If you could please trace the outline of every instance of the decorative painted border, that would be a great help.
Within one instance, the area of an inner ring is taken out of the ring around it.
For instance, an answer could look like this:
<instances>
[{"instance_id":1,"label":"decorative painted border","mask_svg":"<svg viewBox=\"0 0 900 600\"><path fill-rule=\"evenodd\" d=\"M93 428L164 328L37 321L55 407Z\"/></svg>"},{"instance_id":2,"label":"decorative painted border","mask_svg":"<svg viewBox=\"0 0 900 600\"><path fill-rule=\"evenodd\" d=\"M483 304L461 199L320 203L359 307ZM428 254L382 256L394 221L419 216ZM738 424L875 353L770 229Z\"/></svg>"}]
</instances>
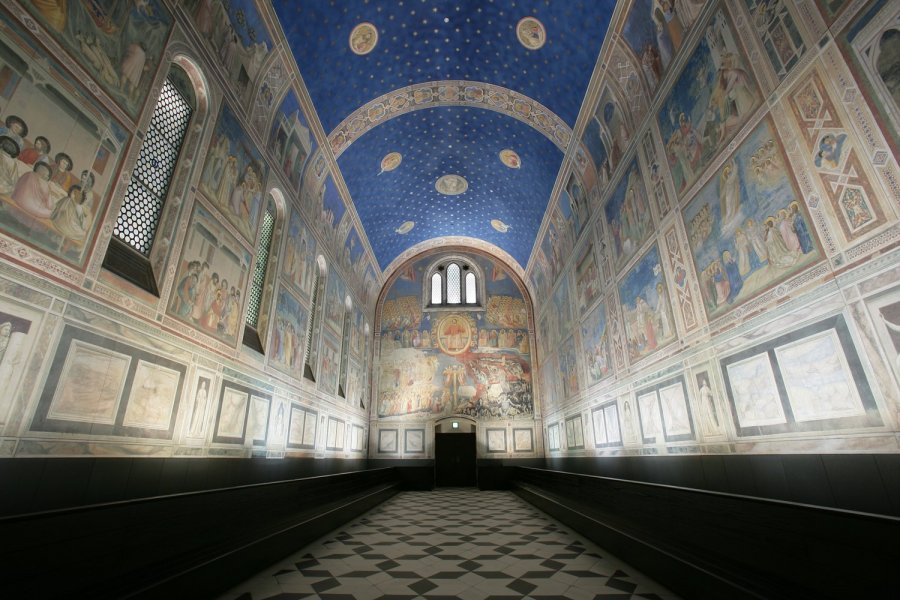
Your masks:
<instances>
[{"instance_id":1,"label":"decorative painted border","mask_svg":"<svg viewBox=\"0 0 900 600\"><path fill-rule=\"evenodd\" d=\"M468 106L492 110L519 120L542 133L565 154L573 133L564 121L543 105L529 97L504 87L482 82L459 80L442 80L425 82L394 90L375 99L360 107L343 120L327 137L335 160L357 139L375 127L391 119L413 111L444 106Z\"/></svg>"}]
</instances>

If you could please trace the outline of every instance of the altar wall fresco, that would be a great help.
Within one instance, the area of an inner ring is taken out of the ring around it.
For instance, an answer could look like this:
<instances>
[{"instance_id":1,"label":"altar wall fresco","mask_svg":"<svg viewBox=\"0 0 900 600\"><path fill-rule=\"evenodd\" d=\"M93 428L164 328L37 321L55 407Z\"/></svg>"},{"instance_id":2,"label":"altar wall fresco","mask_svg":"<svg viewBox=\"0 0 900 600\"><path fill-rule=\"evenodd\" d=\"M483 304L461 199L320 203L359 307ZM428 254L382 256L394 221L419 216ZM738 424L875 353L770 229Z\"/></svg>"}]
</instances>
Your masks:
<instances>
[{"instance_id":1,"label":"altar wall fresco","mask_svg":"<svg viewBox=\"0 0 900 600\"><path fill-rule=\"evenodd\" d=\"M485 428L504 431L525 430L534 434L537 414L532 366L532 333L529 300L516 276L500 260L467 252L454 252L450 255L469 261L483 282L484 295L476 308L463 305L429 308L424 292L431 284L427 270L439 260L450 261L446 252L436 252L414 259L399 269L389 282L379 301L377 348L372 395L370 455L375 458L433 458L434 422L445 417L458 416L474 420L479 437L478 456L533 456L540 450L535 443L525 444L525 433L519 433L520 442L517 446L489 444ZM424 447L404 445L406 431L426 431ZM395 434L385 432L394 430L400 442L392 441Z\"/></svg>"},{"instance_id":2,"label":"altar wall fresco","mask_svg":"<svg viewBox=\"0 0 900 600\"><path fill-rule=\"evenodd\" d=\"M0 381L0 457L153 456L276 458L303 456L357 459L365 456L375 297L381 276L360 227L334 185L329 166L308 160L323 139L306 93L282 55L273 53L268 27L253 2L150 2L87 3L5 3L0 13ZM156 297L107 272L102 266L115 220L161 87L172 68L195 108L149 258L159 293ZM245 318L266 207L277 215L256 329L263 352L246 346ZM318 319L309 369L315 379L303 378L307 331L314 314ZM312 304L317 275L331 294Z\"/></svg>"},{"instance_id":3,"label":"altar wall fresco","mask_svg":"<svg viewBox=\"0 0 900 600\"><path fill-rule=\"evenodd\" d=\"M601 58L575 133L582 143L569 150L569 172L559 175L565 186L549 207L526 272L532 296L549 300L536 307L538 353L534 358L546 453L552 457L732 453L898 453L900 394L898 387L900 280L900 170L897 165L900 97L895 68L900 61L900 8L893 2L736 1L659 3L636 0L619 13L607 51ZM570 210L572 179L580 182L591 211L585 220Z\"/></svg>"}]
</instances>

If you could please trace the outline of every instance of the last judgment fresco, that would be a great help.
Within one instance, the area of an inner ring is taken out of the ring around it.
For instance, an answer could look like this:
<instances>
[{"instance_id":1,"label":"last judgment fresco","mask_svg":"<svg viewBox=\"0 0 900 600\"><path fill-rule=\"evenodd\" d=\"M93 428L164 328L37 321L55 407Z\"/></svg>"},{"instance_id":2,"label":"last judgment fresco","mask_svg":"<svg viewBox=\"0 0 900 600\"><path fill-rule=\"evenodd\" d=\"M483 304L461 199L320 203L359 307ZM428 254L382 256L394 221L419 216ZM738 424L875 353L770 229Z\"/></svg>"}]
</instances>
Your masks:
<instances>
[{"instance_id":1,"label":"last judgment fresco","mask_svg":"<svg viewBox=\"0 0 900 600\"><path fill-rule=\"evenodd\" d=\"M477 260L485 277L486 298L478 310L428 312L422 308L421 288L425 269L432 259L427 259L404 271L386 295L381 316L381 349L377 404L378 417L430 418L441 415L462 414L481 419L531 417L534 411L532 388L531 356L526 305L516 284L501 266L485 259Z\"/></svg>"}]
</instances>

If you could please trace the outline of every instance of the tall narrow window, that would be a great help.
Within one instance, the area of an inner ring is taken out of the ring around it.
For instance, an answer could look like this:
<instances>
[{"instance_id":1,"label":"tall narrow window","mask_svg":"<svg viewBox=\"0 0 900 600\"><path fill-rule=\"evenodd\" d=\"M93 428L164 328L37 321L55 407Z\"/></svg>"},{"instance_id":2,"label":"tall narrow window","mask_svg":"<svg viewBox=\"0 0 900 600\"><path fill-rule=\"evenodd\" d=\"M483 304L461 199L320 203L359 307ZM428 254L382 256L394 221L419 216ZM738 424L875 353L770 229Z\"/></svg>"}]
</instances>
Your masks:
<instances>
[{"instance_id":1,"label":"tall narrow window","mask_svg":"<svg viewBox=\"0 0 900 600\"><path fill-rule=\"evenodd\" d=\"M461 293L460 286L461 284L460 269L458 265L452 262L447 269L447 304L459 304L461 301Z\"/></svg>"},{"instance_id":2,"label":"tall narrow window","mask_svg":"<svg viewBox=\"0 0 900 600\"><path fill-rule=\"evenodd\" d=\"M193 97L181 71L173 69L162 88L147 130L118 215L104 266L130 281L155 293L156 287L148 261L162 211L184 139L194 110Z\"/></svg>"},{"instance_id":3,"label":"tall narrow window","mask_svg":"<svg viewBox=\"0 0 900 600\"><path fill-rule=\"evenodd\" d=\"M359 400L359 407L364 410L366 409L365 399L369 392L368 388L369 350L369 343L370 331L369 324L366 323L364 331L365 340L364 349L364 354L361 363L360 369L361 371Z\"/></svg>"},{"instance_id":4,"label":"tall narrow window","mask_svg":"<svg viewBox=\"0 0 900 600\"><path fill-rule=\"evenodd\" d=\"M248 297L248 304L244 340L244 344L262 352L261 336L258 327L264 288L277 216L274 200L270 197L265 212L260 230L255 267Z\"/></svg>"},{"instance_id":5,"label":"tall narrow window","mask_svg":"<svg viewBox=\"0 0 900 600\"><path fill-rule=\"evenodd\" d=\"M442 278L440 273L433 273L431 280L431 304L438 305L442 303Z\"/></svg>"},{"instance_id":6,"label":"tall narrow window","mask_svg":"<svg viewBox=\"0 0 900 600\"><path fill-rule=\"evenodd\" d=\"M474 273L470 272L465 275L465 296L467 304L473 304L477 303L476 284L476 278Z\"/></svg>"},{"instance_id":7,"label":"tall narrow window","mask_svg":"<svg viewBox=\"0 0 900 600\"><path fill-rule=\"evenodd\" d=\"M348 381L347 381L349 365L350 335L352 308L352 303L348 296L345 301L345 310L343 322L339 378L338 394L340 397L347 398L348 390Z\"/></svg>"},{"instance_id":8,"label":"tall narrow window","mask_svg":"<svg viewBox=\"0 0 900 600\"><path fill-rule=\"evenodd\" d=\"M313 286L313 290L310 308L310 325L307 334L305 348L304 377L315 382L315 365L317 357L317 349L315 343L319 327L319 303L324 291L324 278L320 266L316 273Z\"/></svg>"}]
</instances>

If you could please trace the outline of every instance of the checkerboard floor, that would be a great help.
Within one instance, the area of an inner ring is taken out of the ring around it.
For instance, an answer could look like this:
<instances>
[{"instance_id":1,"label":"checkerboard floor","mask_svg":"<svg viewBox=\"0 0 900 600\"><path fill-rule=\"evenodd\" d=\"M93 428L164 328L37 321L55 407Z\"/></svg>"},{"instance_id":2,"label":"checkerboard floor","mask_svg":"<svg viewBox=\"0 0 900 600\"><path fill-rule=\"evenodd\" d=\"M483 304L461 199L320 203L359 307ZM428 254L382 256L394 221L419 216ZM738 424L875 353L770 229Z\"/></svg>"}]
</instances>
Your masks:
<instances>
[{"instance_id":1,"label":"checkerboard floor","mask_svg":"<svg viewBox=\"0 0 900 600\"><path fill-rule=\"evenodd\" d=\"M223 600L245 600L318 598L340 600L411 599L415 598L480 600L514 598L592 600L674 600L675 595L586 540L510 492L467 489L440 489L429 492L402 492L356 520L276 564L222 596Z\"/></svg>"}]
</instances>

